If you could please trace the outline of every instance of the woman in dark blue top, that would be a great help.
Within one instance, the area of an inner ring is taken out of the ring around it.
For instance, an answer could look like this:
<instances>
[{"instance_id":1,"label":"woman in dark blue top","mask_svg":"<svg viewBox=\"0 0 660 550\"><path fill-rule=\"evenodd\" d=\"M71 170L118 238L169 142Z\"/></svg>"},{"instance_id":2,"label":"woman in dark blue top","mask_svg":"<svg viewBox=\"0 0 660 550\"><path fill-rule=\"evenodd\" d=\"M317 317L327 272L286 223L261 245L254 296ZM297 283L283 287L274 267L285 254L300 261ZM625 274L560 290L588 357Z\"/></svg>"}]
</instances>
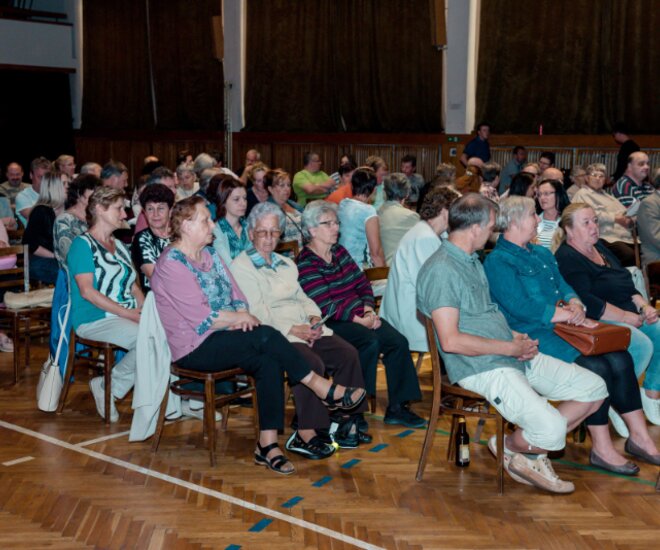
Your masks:
<instances>
[{"instance_id":1,"label":"woman in dark blue top","mask_svg":"<svg viewBox=\"0 0 660 550\"><path fill-rule=\"evenodd\" d=\"M505 227L494 249L486 259L485 266L492 297L500 306L511 328L539 340L539 351L569 362L574 362L598 374L605 380L610 396L586 422L593 442L593 448L590 459L592 464L621 473L631 475L638 473L639 468L619 454L613 447L608 428L608 409L611 403L622 415L632 434L625 447L629 454L660 464L660 455L647 431L631 356L626 351L610 353L598 356L585 356L553 333L554 323L563 322L579 325L585 321L585 308L573 290L563 279L553 256L549 251L530 242L535 238L538 221L534 200L524 197L510 197L501 203L501 225ZM557 300L565 300L569 304L564 308L556 306Z\"/></svg>"}]
</instances>

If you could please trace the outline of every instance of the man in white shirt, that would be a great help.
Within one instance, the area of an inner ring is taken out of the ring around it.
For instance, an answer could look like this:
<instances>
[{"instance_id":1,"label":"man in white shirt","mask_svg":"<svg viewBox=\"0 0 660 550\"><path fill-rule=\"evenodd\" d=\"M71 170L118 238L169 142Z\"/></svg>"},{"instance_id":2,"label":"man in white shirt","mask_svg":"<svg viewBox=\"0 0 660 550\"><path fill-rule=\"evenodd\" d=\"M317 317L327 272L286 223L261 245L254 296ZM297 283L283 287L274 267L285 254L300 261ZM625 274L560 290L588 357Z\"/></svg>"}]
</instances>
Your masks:
<instances>
[{"instance_id":1,"label":"man in white shirt","mask_svg":"<svg viewBox=\"0 0 660 550\"><path fill-rule=\"evenodd\" d=\"M38 157L31 162L30 172L31 186L27 187L16 196L15 208L17 216L23 225L23 227L27 227L28 219L32 209L38 200L41 185L41 181L44 175L51 170L52 166L51 162L44 157Z\"/></svg>"}]
</instances>

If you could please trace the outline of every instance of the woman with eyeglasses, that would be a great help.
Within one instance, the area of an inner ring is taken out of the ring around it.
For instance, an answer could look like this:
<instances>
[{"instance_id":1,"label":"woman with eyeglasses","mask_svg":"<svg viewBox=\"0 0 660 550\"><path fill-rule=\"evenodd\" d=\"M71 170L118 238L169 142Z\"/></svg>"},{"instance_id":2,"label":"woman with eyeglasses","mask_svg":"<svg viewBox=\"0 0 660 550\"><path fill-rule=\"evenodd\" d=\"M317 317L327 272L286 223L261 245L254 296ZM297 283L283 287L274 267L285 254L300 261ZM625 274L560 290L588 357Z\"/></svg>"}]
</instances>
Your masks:
<instances>
[{"instance_id":1,"label":"woman with eyeglasses","mask_svg":"<svg viewBox=\"0 0 660 550\"><path fill-rule=\"evenodd\" d=\"M577 191L572 201L574 203L586 203L593 209L598 218L600 237L606 247L615 254L624 267L635 266L635 256L631 228L634 222L632 218L626 215L627 211L626 207L622 205L618 199L604 191L607 170L604 164L596 163L588 166L586 172L586 184Z\"/></svg>"},{"instance_id":2,"label":"woman with eyeglasses","mask_svg":"<svg viewBox=\"0 0 660 550\"><path fill-rule=\"evenodd\" d=\"M537 189L536 198L537 209L540 219L537 230L537 237L536 244L540 245L546 248L550 249L554 235L557 229L560 216L564 209L570 202L562 183L558 180L550 179L541 181Z\"/></svg>"},{"instance_id":3,"label":"woman with eyeglasses","mask_svg":"<svg viewBox=\"0 0 660 550\"><path fill-rule=\"evenodd\" d=\"M277 205L281 210L284 216L285 222L285 228L280 240L286 242L296 240L301 248L303 244L302 223L302 214L303 208L297 203L290 199L292 186L290 175L282 169L275 169L266 173L264 177L264 185L269 194L268 202Z\"/></svg>"},{"instance_id":4,"label":"woman with eyeglasses","mask_svg":"<svg viewBox=\"0 0 660 550\"><path fill-rule=\"evenodd\" d=\"M406 338L377 314L371 284L343 245L338 244L339 224L336 205L325 201L316 201L307 205L303 215L303 231L308 242L297 258L300 284L307 295L316 302L324 316L329 315L327 326L358 349L363 374L368 394L376 395L376 371L379 358L382 353L386 372L389 402L384 419L385 423L417 428L424 426L426 422L409 408L409 402L421 399L419 383ZM366 431L366 421L360 425L360 431Z\"/></svg>"}]
</instances>

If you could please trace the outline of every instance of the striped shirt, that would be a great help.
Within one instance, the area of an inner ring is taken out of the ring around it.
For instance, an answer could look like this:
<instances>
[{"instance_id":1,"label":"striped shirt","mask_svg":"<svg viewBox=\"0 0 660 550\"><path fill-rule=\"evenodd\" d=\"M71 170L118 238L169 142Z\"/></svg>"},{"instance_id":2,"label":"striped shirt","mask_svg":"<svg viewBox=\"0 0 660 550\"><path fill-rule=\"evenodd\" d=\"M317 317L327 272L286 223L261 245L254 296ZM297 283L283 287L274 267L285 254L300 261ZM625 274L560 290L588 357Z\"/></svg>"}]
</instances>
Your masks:
<instances>
[{"instance_id":1,"label":"striped shirt","mask_svg":"<svg viewBox=\"0 0 660 550\"><path fill-rule=\"evenodd\" d=\"M332 257L331 263L327 263L308 248L304 247L297 259L299 272L299 282L306 294L317 303L325 317L333 306L331 319L339 321L352 321L354 316L363 316L365 305L374 308L375 303L371 285L364 274L355 263L347 251L343 246L337 244L331 249Z\"/></svg>"},{"instance_id":2,"label":"striped shirt","mask_svg":"<svg viewBox=\"0 0 660 550\"><path fill-rule=\"evenodd\" d=\"M544 219L543 214L541 214L541 220L537 227L537 235L536 244L544 247L550 249L552 241L554 234L558 227L559 220L548 220Z\"/></svg>"}]
</instances>

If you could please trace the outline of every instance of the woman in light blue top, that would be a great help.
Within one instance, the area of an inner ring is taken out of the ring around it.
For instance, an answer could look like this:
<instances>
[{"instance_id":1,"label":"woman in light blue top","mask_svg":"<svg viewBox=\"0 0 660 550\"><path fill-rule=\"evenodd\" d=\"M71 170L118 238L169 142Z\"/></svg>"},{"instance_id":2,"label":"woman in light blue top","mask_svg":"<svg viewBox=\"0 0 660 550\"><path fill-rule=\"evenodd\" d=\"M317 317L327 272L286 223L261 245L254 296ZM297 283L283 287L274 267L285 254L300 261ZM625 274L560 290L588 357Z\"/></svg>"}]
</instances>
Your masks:
<instances>
[{"instance_id":1,"label":"woman in light blue top","mask_svg":"<svg viewBox=\"0 0 660 550\"><path fill-rule=\"evenodd\" d=\"M245 215L247 208L247 192L243 183L229 175L219 174L211 178L210 187L219 180L215 199L217 207L217 222L213 232L213 246L227 265L231 264L232 260L251 245L248 235Z\"/></svg>"},{"instance_id":2,"label":"woman in light blue top","mask_svg":"<svg viewBox=\"0 0 660 550\"><path fill-rule=\"evenodd\" d=\"M351 183L353 191L353 197L344 199L339 203L338 216L341 225L339 242L349 253L357 265L362 269L366 267L381 267L386 265L380 237L380 229L376 209L368 202L377 184L376 172L369 168L363 167L356 170L352 177Z\"/></svg>"}]
</instances>

